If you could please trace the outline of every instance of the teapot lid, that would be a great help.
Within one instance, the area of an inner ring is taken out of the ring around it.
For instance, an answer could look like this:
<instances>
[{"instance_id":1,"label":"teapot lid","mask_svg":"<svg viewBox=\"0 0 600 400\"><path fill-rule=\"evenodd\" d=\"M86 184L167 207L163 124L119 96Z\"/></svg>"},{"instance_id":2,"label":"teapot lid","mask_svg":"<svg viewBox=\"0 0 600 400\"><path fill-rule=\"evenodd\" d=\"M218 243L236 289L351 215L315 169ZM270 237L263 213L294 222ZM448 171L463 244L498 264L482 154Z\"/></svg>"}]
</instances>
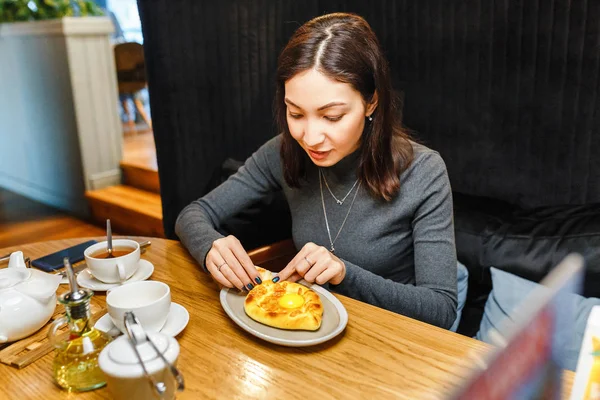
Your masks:
<instances>
[{"instance_id":1,"label":"teapot lid","mask_svg":"<svg viewBox=\"0 0 600 400\"><path fill-rule=\"evenodd\" d=\"M28 269L14 268L7 268L0 270L0 289L4 289L9 288L18 284L30 278L30 272Z\"/></svg>"},{"instance_id":2,"label":"teapot lid","mask_svg":"<svg viewBox=\"0 0 600 400\"><path fill-rule=\"evenodd\" d=\"M102 351L99 357L99 365L103 372L109 375L125 378L130 377L139 377L144 375L143 369L136 355L133 345L126 335L122 335L106 346ZM180 349L176 339L161 333L152 332L147 335L170 363L174 363L178 357ZM147 370L151 374L166 367L165 364L156 352L148 342L138 343L136 347Z\"/></svg>"},{"instance_id":3,"label":"teapot lid","mask_svg":"<svg viewBox=\"0 0 600 400\"><path fill-rule=\"evenodd\" d=\"M139 364L139 360L133 347L134 345L124 336L114 341L114 343L109 350L109 356L112 361L119 364ZM146 363L160 357L148 341L136 345L136 347L142 361ZM160 352L164 354L169 346L168 336L154 333L150 333L149 336Z\"/></svg>"}]
</instances>

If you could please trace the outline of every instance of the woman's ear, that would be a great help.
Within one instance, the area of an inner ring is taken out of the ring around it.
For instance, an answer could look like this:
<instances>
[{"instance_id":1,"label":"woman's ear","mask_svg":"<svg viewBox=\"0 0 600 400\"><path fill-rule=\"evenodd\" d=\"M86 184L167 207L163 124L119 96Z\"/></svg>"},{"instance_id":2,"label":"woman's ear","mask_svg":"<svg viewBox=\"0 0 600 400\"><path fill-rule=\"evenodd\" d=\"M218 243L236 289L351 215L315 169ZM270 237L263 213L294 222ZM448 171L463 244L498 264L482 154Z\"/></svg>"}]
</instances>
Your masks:
<instances>
[{"instance_id":1,"label":"woman's ear","mask_svg":"<svg viewBox=\"0 0 600 400\"><path fill-rule=\"evenodd\" d=\"M366 111L366 117L368 117L372 115L377 107L378 103L378 96L376 91L375 91L370 102L367 104Z\"/></svg>"}]
</instances>

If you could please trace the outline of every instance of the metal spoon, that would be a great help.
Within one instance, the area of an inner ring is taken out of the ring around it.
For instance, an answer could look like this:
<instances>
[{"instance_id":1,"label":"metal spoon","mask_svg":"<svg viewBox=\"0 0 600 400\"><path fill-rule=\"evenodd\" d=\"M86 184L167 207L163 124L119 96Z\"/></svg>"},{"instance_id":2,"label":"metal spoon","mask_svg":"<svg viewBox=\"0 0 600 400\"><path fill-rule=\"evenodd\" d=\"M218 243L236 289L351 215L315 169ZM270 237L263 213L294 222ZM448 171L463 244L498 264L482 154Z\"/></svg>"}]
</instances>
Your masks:
<instances>
[{"instance_id":1,"label":"metal spoon","mask_svg":"<svg viewBox=\"0 0 600 400\"><path fill-rule=\"evenodd\" d=\"M107 237L107 248L108 256L105 258L115 258L112 253L113 249L112 242L112 233L110 219L107 219L106 223Z\"/></svg>"},{"instance_id":2,"label":"metal spoon","mask_svg":"<svg viewBox=\"0 0 600 400\"><path fill-rule=\"evenodd\" d=\"M166 384L162 381L157 381L154 376L149 373L139 352L137 348L139 343L138 339L132 331L131 326L135 324L141 327L138 320L135 316L132 311L127 311L124 316L124 323L126 330L128 336L132 347L141 366L144 374L151 384L154 389L157 393L159 398L162 399L167 389ZM146 335L146 339L149 340L147 336L144 331L144 335ZM156 353L161 354L160 351Z\"/></svg>"},{"instance_id":3,"label":"metal spoon","mask_svg":"<svg viewBox=\"0 0 600 400\"><path fill-rule=\"evenodd\" d=\"M141 327L141 324L133 312L127 311L124 316L124 324L129 338L133 348L146 376L150 381L158 394L161 396L166 392L166 386L164 382L156 382L150 374L148 374L143 361L137 349L138 339L134 334L131 328L132 325L135 324ZM170 363L153 342L145 331L141 330L140 333L144 335L146 340L152 347L162 360L169 370L177 382L177 391L183 391L185 386L183 376L180 372L174 365Z\"/></svg>"}]
</instances>

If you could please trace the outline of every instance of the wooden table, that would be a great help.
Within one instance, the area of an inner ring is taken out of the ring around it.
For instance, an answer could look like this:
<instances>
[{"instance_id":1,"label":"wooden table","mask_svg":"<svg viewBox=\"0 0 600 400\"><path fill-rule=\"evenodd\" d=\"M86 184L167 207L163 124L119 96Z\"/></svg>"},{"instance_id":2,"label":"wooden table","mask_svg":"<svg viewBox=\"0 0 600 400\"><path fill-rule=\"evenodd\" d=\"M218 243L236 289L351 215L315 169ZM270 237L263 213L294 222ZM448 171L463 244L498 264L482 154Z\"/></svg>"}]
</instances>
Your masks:
<instances>
[{"instance_id":1,"label":"wooden table","mask_svg":"<svg viewBox=\"0 0 600 400\"><path fill-rule=\"evenodd\" d=\"M196 264L179 242L152 238L152 246L142 257L154 263L155 271L151 278L170 284L173 301L185 306L191 315L187 328L177 337L182 349L178 364L185 378L186 390L178 395L178 399L194 399L275 398L279 399L334 398L398 398L415 399L444 397L465 378L489 348L486 344L343 296L336 295L348 311L349 321L344 333L327 343L309 348L290 348L269 344L245 332L229 319L220 305L217 286ZM110 393L105 387L92 392L73 394L63 391L53 384L51 373L52 353L21 370L0 364L0 399L109 399ZM32 259L81 242L88 239L71 239L26 245L0 250L0 255L19 249ZM574 374L567 372L565 376L564 398L568 397ZM104 299L104 293L96 293L98 297Z\"/></svg>"}]
</instances>

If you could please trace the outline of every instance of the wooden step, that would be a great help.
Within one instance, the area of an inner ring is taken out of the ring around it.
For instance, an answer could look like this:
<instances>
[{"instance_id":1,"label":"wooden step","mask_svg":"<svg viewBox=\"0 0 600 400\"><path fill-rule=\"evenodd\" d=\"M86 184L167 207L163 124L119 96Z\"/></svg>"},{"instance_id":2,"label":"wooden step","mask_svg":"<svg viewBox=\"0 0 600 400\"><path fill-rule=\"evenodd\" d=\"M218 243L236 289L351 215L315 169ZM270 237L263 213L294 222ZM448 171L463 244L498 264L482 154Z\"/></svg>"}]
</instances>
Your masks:
<instances>
[{"instance_id":1,"label":"wooden step","mask_svg":"<svg viewBox=\"0 0 600 400\"><path fill-rule=\"evenodd\" d=\"M160 193L160 185L159 181L158 170L149 166L127 161L122 161L120 164L122 170L124 183L129 186L154 193Z\"/></svg>"},{"instance_id":2,"label":"wooden step","mask_svg":"<svg viewBox=\"0 0 600 400\"><path fill-rule=\"evenodd\" d=\"M125 135L123 143L123 158L121 164L125 184L134 187L156 193L160 193L157 159L153 133L149 132L132 135Z\"/></svg>"},{"instance_id":3,"label":"wooden step","mask_svg":"<svg viewBox=\"0 0 600 400\"><path fill-rule=\"evenodd\" d=\"M104 224L107 218L110 218L113 229L123 235L134 235L164 237L164 231L162 223L162 207L160 195L155 193L124 185L119 185L97 190L85 192L89 202L93 218L100 224Z\"/></svg>"}]
</instances>

